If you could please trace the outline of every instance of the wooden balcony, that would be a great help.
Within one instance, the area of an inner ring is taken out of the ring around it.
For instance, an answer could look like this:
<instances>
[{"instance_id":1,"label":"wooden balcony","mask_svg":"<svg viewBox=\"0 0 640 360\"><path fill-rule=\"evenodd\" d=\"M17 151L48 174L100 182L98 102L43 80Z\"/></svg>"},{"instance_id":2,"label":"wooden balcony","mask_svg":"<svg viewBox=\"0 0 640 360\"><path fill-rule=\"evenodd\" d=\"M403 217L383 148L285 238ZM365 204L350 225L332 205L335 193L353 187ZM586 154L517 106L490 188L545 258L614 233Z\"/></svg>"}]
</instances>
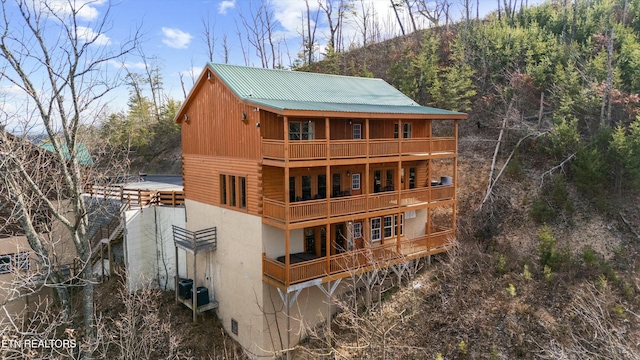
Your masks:
<instances>
[{"instance_id":1,"label":"wooden balcony","mask_svg":"<svg viewBox=\"0 0 640 360\"><path fill-rule=\"evenodd\" d=\"M368 158L417 155L421 156L445 154L454 154L456 149L456 142L454 137L389 139L355 140L332 140L327 144L326 140L314 140L288 141L288 160L293 161L361 158L370 157ZM264 159L285 160L285 145L283 140L263 139L262 144L262 151Z\"/></svg>"},{"instance_id":2,"label":"wooden balcony","mask_svg":"<svg viewBox=\"0 0 640 360\"><path fill-rule=\"evenodd\" d=\"M434 233L411 239L400 238L400 246L394 241L369 248L360 249L326 257L318 258L289 265L288 270L283 262L266 257L263 253L263 274L266 281L273 281L285 287L298 283L331 276L333 279L346 277L378 268L381 268L438 253L448 250L455 241L453 229L439 228Z\"/></svg>"},{"instance_id":3,"label":"wooden balcony","mask_svg":"<svg viewBox=\"0 0 640 360\"><path fill-rule=\"evenodd\" d=\"M308 200L289 203L288 210L284 202L266 198L263 199L263 217L286 223L288 214L288 223L294 223L329 218L396 208L407 208L412 206L423 205L427 203L453 199L455 190L454 185L436 186L400 191L401 202L398 206L398 191L393 191L362 195L348 196L328 199L329 205L327 207L327 199Z\"/></svg>"}]
</instances>

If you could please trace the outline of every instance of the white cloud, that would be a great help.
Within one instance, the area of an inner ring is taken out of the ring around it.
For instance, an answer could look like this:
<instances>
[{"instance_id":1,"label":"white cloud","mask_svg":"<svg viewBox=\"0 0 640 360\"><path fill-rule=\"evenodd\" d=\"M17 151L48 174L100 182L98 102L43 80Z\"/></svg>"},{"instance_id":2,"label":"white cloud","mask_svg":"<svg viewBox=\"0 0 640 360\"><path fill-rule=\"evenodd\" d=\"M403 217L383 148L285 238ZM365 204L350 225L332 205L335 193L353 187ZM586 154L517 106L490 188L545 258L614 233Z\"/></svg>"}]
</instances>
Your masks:
<instances>
[{"instance_id":1,"label":"white cloud","mask_svg":"<svg viewBox=\"0 0 640 360\"><path fill-rule=\"evenodd\" d=\"M110 38L103 34L98 34L92 29L87 27L81 26L77 26L78 38L86 42L93 41L93 44L98 45L109 45L111 42Z\"/></svg>"},{"instance_id":2,"label":"white cloud","mask_svg":"<svg viewBox=\"0 0 640 360\"><path fill-rule=\"evenodd\" d=\"M14 84L4 86L0 86L0 95L8 95L12 96L23 95L25 94L25 91L18 86Z\"/></svg>"},{"instance_id":3,"label":"white cloud","mask_svg":"<svg viewBox=\"0 0 640 360\"><path fill-rule=\"evenodd\" d=\"M117 68L125 68L129 70L141 70L145 69L145 63L143 62L122 62L115 60L110 60L108 63Z\"/></svg>"},{"instance_id":4,"label":"white cloud","mask_svg":"<svg viewBox=\"0 0 640 360\"><path fill-rule=\"evenodd\" d=\"M221 14L225 15L227 14L227 10L230 9L235 8L235 0L225 0L221 2L218 7L218 13Z\"/></svg>"},{"instance_id":5,"label":"white cloud","mask_svg":"<svg viewBox=\"0 0 640 360\"><path fill-rule=\"evenodd\" d=\"M52 0L47 2L48 5L52 11L60 15L71 15L73 8L77 13L77 18L81 20L90 21L95 20L100 15L97 7L107 2L107 0L77 0L74 2L70 2L67 0ZM42 11L49 12L44 6Z\"/></svg>"},{"instance_id":6,"label":"white cloud","mask_svg":"<svg viewBox=\"0 0 640 360\"><path fill-rule=\"evenodd\" d=\"M181 75L185 77L189 77L193 79L197 78L201 73L203 71L203 67L193 67L189 69L184 71L181 71L180 74Z\"/></svg>"},{"instance_id":7,"label":"white cloud","mask_svg":"<svg viewBox=\"0 0 640 360\"><path fill-rule=\"evenodd\" d=\"M178 49L187 48L193 37L192 35L179 29L175 28L170 28L162 27L162 30L164 37L162 40L163 43L170 47Z\"/></svg>"}]
</instances>

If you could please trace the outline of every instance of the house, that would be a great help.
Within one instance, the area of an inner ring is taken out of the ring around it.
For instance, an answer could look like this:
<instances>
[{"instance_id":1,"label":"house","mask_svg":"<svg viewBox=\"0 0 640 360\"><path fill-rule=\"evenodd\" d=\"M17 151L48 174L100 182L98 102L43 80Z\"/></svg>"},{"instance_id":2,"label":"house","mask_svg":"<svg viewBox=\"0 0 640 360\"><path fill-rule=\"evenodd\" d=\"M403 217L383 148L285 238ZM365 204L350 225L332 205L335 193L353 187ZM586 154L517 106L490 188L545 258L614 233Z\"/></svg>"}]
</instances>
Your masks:
<instances>
[{"instance_id":1,"label":"house","mask_svg":"<svg viewBox=\"0 0 640 360\"><path fill-rule=\"evenodd\" d=\"M216 300L218 315L227 330L251 355L259 356L294 346L304 334L304 328L331 318L331 296L346 290L346 279L384 267L399 267L409 261L446 251L455 239L458 121L465 119L467 114L420 106L381 79L362 78L255 68L208 63L174 120L181 124L186 218L185 231L192 233L215 228L217 246L204 251L194 251L198 240L194 236L194 247L187 256L187 274L198 287L207 287L209 298Z\"/></svg>"},{"instance_id":2,"label":"house","mask_svg":"<svg viewBox=\"0 0 640 360\"><path fill-rule=\"evenodd\" d=\"M33 291L35 285L40 285L43 278L41 271L38 267L37 258L22 227L13 197L17 192L8 185L11 180L9 176L3 176L0 180L0 303L6 306L9 315L19 314L28 306L34 305L49 295L51 288L44 287L41 291ZM51 178L55 176L55 168L59 165L56 157L51 153L35 145L29 139L10 134L0 127L0 172L4 174L15 169L10 165L17 163L26 164L24 170L48 197L51 203L64 209L66 205ZM26 211L41 243L50 256L52 268L63 276L71 274L75 251L70 240L64 237L60 224L55 221L41 199L31 193L30 189L23 189L19 196L30 198L30 207ZM1 313L0 322L6 321L6 313Z\"/></svg>"}]
</instances>

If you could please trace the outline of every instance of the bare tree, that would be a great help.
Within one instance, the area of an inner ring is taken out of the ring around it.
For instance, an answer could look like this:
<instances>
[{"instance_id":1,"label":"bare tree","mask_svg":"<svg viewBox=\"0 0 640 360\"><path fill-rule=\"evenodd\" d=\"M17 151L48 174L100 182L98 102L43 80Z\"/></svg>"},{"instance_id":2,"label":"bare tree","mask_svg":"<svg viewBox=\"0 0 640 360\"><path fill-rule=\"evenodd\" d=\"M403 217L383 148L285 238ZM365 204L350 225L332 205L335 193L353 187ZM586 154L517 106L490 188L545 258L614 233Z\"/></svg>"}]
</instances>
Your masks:
<instances>
[{"instance_id":1,"label":"bare tree","mask_svg":"<svg viewBox=\"0 0 640 360\"><path fill-rule=\"evenodd\" d=\"M203 29L201 34L206 46L207 54L209 62L213 62L214 57L215 45L216 41L214 29L215 27L215 19L212 23L208 14L206 18L202 17L202 23Z\"/></svg>"},{"instance_id":2,"label":"bare tree","mask_svg":"<svg viewBox=\"0 0 640 360\"><path fill-rule=\"evenodd\" d=\"M398 23L401 29L402 35L405 35L405 31L402 22L398 13L398 8L401 7L402 4L398 3L396 3L392 0L390 0L391 4L391 6L393 9Z\"/></svg>"},{"instance_id":3,"label":"bare tree","mask_svg":"<svg viewBox=\"0 0 640 360\"><path fill-rule=\"evenodd\" d=\"M341 36L346 16L348 15L349 11L352 7L351 0L318 0L319 7L324 13L326 17L329 29L329 33L328 46L330 46L337 52L341 52Z\"/></svg>"},{"instance_id":4,"label":"bare tree","mask_svg":"<svg viewBox=\"0 0 640 360\"><path fill-rule=\"evenodd\" d=\"M274 68L276 60L275 51L275 41L274 37L275 27L274 11L269 1L262 2L258 7L254 7L253 2L249 1L248 16L241 12L239 14L240 19L245 31L246 40L252 46L260 60L262 68Z\"/></svg>"},{"instance_id":5,"label":"bare tree","mask_svg":"<svg viewBox=\"0 0 640 360\"><path fill-rule=\"evenodd\" d=\"M438 26L441 18L446 8L445 4L448 2L445 0L430 1L424 0L415 0L414 5L419 14L423 16L430 22L435 26Z\"/></svg>"},{"instance_id":6,"label":"bare tree","mask_svg":"<svg viewBox=\"0 0 640 360\"><path fill-rule=\"evenodd\" d=\"M88 235L88 212L83 199L83 188L88 175L81 165L76 151L82 123L97 116L102 98L120 84L118 76L106 78L104 68L112 62L137 48L138 33L129 41L121 42L119 46L108 46L110 41L105 32L110 26L108 20L109 6L101 17L91 23L91 27L81 26L81 9L93 5L84 3L44 1L37 2L18 0L11 4L3 0L0 27L0 59L4 63L0 70L0 81L11 84L21 91L22 111L17 111L10 116L12 123L31 124L30 130L45 132L44 138L51 144L57 176L44 183L35 177L21 155L13 151L2 150L2 173L8 175L5 182L15 214L30 244L42 264L51 263L44 251L32 216L34 203L25 197L25 193L51 214L75 247L75 253L81 265L77 286L82 287L81 310L84 335L89 343L95 339L92 271L90 266L92 250ZM62 297L63 312L67 317L74 312L74 304L70 301L68 285L59 284L57 291ZM56 192L50 193L46 187L53 182Z\"/></svg>"},{"instance_id":7,"label":"bare tree","mask_svg":"<svg viewBox=\"0 0 640 360\"><path fill-rule=\"evenodd\" d=\"M222 43L222 47L223 53L222 53L225 65L226 64L228 64L229 60L229 53L230 49L228 41L228 35L226 31L224 34L223 32Z\"/></svg>"},{"instance_id":8,"label":"bare tree","mask_svg":"<svg viewBox=\"0 0 640 360\"><path fill-rule=\"evenodd\" d=\"M311 64L314 60L313 56L315 51L315 47L317 42L316 37L316 33L320 11L316 9L314 15L309 4L309 0L305 0L306 12L303 11L301 18L302 20L302 43L304 62L306 64Z\"/></svg>"}]
</instances>

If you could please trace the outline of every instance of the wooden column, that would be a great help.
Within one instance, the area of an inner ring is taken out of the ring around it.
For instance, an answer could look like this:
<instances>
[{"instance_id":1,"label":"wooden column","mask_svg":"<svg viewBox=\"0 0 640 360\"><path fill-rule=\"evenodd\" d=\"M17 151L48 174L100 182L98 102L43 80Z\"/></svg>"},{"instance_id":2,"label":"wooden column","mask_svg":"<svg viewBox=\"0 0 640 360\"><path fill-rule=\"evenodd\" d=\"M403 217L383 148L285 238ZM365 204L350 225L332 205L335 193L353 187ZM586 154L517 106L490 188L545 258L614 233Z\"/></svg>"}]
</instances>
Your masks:
<instances>
[{"instance_id":1,"label":"wooden column","mask_svg":"<svg viewBox=\"0 0 640 360\"><path fill-rule=\"evenodd\" d=\"M331 214L331 205L330 200L331 202L332 181L330 175L330 160L331 156L330 145L330 120L327 116L325 119L325 135L327 139L327 149L326 147L327 155L327 164L325 170L325 174L326 178L325 180L326 192L325 192L327 211L327 218L330 218Z\"/></svg>"},{"instance_id":2,"label":"wooden column","mask_svg":"<svg viewBox=\"0 0 640 360\"><path fill-rule=\"evenodd\" d=\"M368 117L365 121L365 131L366 151L365 174L365 194L366 196L365 201L366 211L369 212L369 198L371 193L370 189L370 163L369 156L370 148L369 150L370 142L370 122Z\"/></svg>"},{"instance_id":3,"label":"wooden column","mask_svg":"<svg viewBox=\"0 0 640 360\"><path fill-rule=\"evenodd\" d=\"M194 258L193 265L193 275L192 296L192 307L193 323L197 323L197 251L196 238L194 234L193 239L193 252L194 250L193 257Z\"/></svg>"},{"instance_id":4,"label":"wooden column","mask_svg":"<svg viewBox=\"0 0 640 360\"><path fill-rule=\"evenodd\" d=\"M109 270L109 274L111 278L114 274L112 256L111 241L109 241L109 243L107 245L108 258Z\"/></svg>"},{"instance_id":5,"label":"wooden column","mask_svg":"<svg viewBox=\"0 0 640 360\"><path fill-rule=\"evenodd\" d=\"M289 197L290 187L289 181L290 173L288 165L289 159L289 119L286 115L284 118L284 128L283 132L284 142L284 161L285 159L284 175L285 195L284 193L285 201L285 276L285 286L289 287L290 275L290 232L289 228L290 214L290 201Z\"/></svg>"},{"instance_id":6,"label":"wooden column","mask_svg":"<svg viewBox=\"0 0 640 360\"><path fill-rule=\"evenodd\" d=\"M175 240L174 239L175 257L175 261L176 265L175 272L175 280L174 278L175 286L175 303L178 304L178 299L179 271L179 263L178 252L178 248L175 244Z\"/></svg>"},{"instance_id":7,"label":"wooden column","mask_svg":"<svg viewBox=\"0 0 640 360\"><path fill-rule=\"evenodd\" d=\"M457 192L457 176L458 154L458 120L454 120L454 136L455 146L454 150L453 173L453 178L452 180L454 192L453 197L452 222L452 228L454 237L456 237L456 222L457 200L456 194Z\"/></svg>"},{"instance_id":8,"label":"wooden column","mask_svg":"<svg viewBox=\"0 0 640 360\"><path fill-rule=\"evenodd\" d=\"M398 204L398 209L400 210L402 206L402 186L401 179L402 163L401 159L398 163L396 181L397 179L397 188L398 194L397 198ZM396 227L398 230L396 234L396 252L400 253L401 242L400 241L400 211L398 211L396 215L398 220L393 224L395 232Z\"/></svg>"},{"instance_id":9,"label":"wooden column","mask_svg":"<svg viewBox=\"0 0 640 360\"><path fill-rule=\"evenodd\" d=\"M290 283L290 231L288 227L285 230L285 287L288 287Z\"/></svg>"}]
</instances>

